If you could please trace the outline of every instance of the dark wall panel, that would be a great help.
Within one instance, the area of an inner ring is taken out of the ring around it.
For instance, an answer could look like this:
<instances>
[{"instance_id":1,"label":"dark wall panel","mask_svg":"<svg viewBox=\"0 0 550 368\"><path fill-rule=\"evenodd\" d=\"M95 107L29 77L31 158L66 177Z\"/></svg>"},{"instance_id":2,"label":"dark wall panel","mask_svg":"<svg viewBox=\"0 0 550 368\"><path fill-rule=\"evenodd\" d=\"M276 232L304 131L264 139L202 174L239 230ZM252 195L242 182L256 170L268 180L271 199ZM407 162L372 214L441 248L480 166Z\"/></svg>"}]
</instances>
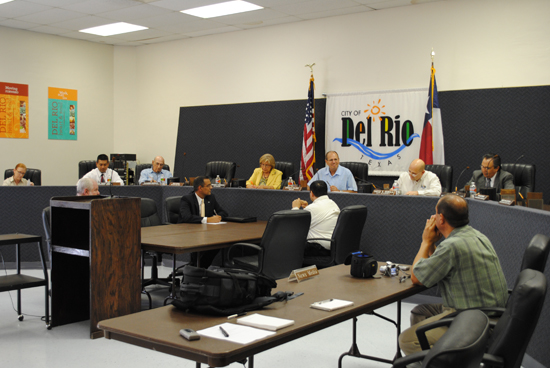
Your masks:
<instances>
[{"instance_id":1,"label":"dark wall panel","mask_svg":"<svg viewBox=\"0 0 550 368\"><path fill-rule=\"evenodd\" d=\"M237 163L236 177L248 179L252 173L254 168L259 167L259 158L263 153L272 153L276 160L293 162L298 171L302 146L302 135L305 116L306 100L295 100L293 101L282 101L210 106L182 107L180 113L175 162L175 176L186 177L204 175L207 162L217 160L233 161ZM321 145L316 146L322 158L324 149L324 139L325 99L316 100L316 116L317 130L322 133Z\"/></svg>"}]
</instances>

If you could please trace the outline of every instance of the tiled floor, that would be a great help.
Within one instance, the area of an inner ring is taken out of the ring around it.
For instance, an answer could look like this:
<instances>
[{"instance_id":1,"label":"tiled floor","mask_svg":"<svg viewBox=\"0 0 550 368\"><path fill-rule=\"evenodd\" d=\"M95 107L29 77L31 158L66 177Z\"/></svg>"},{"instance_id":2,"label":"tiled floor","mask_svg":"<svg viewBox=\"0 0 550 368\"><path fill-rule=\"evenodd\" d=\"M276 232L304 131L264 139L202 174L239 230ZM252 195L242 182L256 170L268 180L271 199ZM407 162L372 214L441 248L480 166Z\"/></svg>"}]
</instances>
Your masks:
<instances>
[{"instance_id":1,"label":"tiled floor","mask_svg":"<svg viewBox=\"0 0 550 368\"><path fill-rule=\"evenodd\" d=\"M16 312L12 306L16 305L16 291L0 293L0 360L3 367L130 367L135 368L148 367L196 367L194 362L112 340L102 338L94 340L89 339L89 321L80 322L47 330L45 324L41 319L44 313L44 288L22 290L22 303L25 316L23 321L18 321ZM259 354L255 357L255 366L259 368L300 367L337 367L338 358L340 354L349 350L351 343L351 320L342 323ZM396 345L395 326L374 316L364 315L359 317L358 330L358 343L361 353L378 356L391 359L395 353ZM346 357L343 364L345 368L359 368L390 367L386 364ZM408 328L409 314L414 304L402 303L403 328ZM377 311L393 319L396 315L396 303ZM162 305L162 299L167 289L158 289L153 292L155 305ZM25 273L40 277L40 270L25 270ZM144 309L148 308L147 298L142 296L142 305ZM169 268L161 267L160 271L164 275L170 272ZM242 364L234 363L230 367L238 367Z\"/></svg>"}]
</instances>

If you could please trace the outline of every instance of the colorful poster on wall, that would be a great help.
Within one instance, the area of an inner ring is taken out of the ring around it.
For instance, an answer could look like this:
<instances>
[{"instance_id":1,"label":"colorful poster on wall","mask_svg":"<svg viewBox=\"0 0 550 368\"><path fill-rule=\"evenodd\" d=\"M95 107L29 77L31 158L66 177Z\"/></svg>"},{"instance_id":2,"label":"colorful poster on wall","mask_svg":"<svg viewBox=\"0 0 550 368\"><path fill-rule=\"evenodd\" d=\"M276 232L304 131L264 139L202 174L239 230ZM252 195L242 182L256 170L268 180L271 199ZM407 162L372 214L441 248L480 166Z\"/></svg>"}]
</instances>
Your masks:
<instances>
[{"instance_id":1,"label":"colorful poster on wall","mask_svg":"<svg viewBox=\"0 0 550 368\"><path fill-rule=\"evenodd\" d=\"M0 138L29 138L29 121L28 117L29 113L28 94L28 85L11 83L0 82Z\"/></svg>"},{"instance_id":2,"label":"colorful poster on wall","mask_svg":"<svg viewBox=\"0 0 550 368\"><path fill-rule=\"evenodd\" d=\"M56 140L77 140L77 90L48 87L48 138Z\"/></svg>"}]
</instances>

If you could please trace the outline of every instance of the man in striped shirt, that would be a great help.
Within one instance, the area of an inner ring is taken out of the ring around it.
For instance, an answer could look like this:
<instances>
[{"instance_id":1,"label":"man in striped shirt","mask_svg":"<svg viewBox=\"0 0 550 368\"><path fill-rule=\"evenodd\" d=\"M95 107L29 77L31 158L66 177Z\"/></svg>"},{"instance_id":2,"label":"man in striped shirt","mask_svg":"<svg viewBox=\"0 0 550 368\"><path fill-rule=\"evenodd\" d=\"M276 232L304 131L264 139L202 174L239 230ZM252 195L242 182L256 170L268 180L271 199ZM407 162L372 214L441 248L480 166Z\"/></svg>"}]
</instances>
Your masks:
<instances>
[{"instance_id":1,"label":"man in striped shirt","mask_svg":"<svg viewBox=\"0 0 550 368\"><path fill-rule=\"evenodd\" d=\"M437 284L443 300L443 304L424 304L416 306L411 312L411 327L403 332L399 338L400 348L408 355L421 350L416 334L417 327L440 319L458 310L485 307L505 307L508 296L506 281L496 253L489 239L483 234L469 226L468 207L466 200L456 195L449 194L440 199L436 206L436 214L427 220L422 237L422 243L413 263L411 278L413 283L430 287ZM431 346L445 333L447 328L436 328L426 334ZM436 244L442 237L446 238L437 247Z\"/></svg>"}]
</instances>

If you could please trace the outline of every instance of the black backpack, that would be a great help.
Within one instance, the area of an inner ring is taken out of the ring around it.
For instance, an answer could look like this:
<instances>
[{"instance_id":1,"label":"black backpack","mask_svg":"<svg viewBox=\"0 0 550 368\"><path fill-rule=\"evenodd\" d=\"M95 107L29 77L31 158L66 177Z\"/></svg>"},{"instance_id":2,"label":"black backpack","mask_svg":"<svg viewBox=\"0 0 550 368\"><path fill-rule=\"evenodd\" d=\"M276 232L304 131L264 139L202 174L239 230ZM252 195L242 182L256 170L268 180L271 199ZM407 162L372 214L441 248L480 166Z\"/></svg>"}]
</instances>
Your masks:
<instances>
[{"instance_id":1,"label":"black backpack","mask_svg":"<svg viewBox=\"0 0 550 368\"><path fill-rule=\"evenodd\" d=\"M183 268L183 278L178 290L176 290L176 299L171 302L178 309L191 311L203 314L222 315L230 315L259 309L274 302L286 300L287 292L278 292L272 296L270 291L278 285L275 280L264 275L244 270L228 268L218 268L204 269L188 265Z\"/></svg>"}]
</instances>

